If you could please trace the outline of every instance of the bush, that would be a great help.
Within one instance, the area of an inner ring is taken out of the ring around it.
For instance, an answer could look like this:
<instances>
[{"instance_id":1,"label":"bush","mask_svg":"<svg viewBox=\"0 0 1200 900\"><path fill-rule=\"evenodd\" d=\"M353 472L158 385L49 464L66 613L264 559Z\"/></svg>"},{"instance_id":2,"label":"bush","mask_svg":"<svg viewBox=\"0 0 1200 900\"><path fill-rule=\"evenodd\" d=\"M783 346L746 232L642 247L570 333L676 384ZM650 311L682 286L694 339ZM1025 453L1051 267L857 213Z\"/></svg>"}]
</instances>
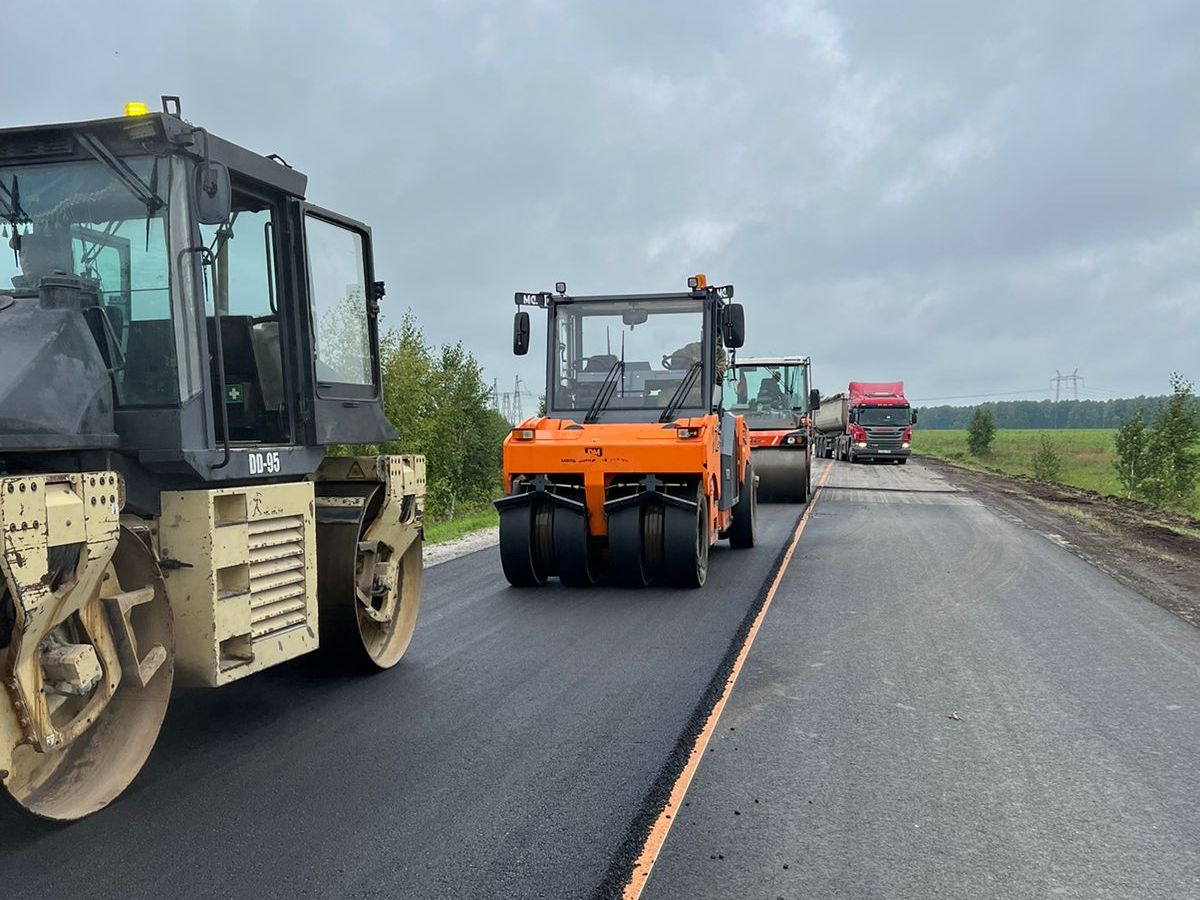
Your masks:
<instances>
[{"instance_id":1,"label":"bush","mask_svg":"<svg viewBox=\"0 0 1200 900\"><path fill-rule=\"evenodd\" d=\"M988 454L995 434L995 424L993 416L990 410L980 406L975 411L969 423L967 440L969 452L974 456L979 457Z\"/></svg>"},{"instance_id":2,"label":"bush","mask_svg":"<svg viewBox=\"0 0 1200 900\"><path fill-rule=\"evenodd\" d=\"M1200 473L1200 415L1192 383L1176 372L1170 378L1172 393L1155 414L1151 425L1147 427L1140 412L1122 424L1117 433L1115 466L1119 478L1129 494L1140 497L1158 505L1186 508L1194 506L1194 493Z\"/></svg>"},{"instance_id":3,"label":"bush","mask_svg":"<svg viewBox=\"0 0 1200 900\"><path fill-rule=\"evenodd\" d=\"M1040 438L1039 446L1032 457L1032 469L1034 477L1039 480L1049 482L1058 482L1062 468L1062 459L1058 451L1057 445L1048 436L1043 434Z\"/></svg>"},{"instance_id":4,"label":"bush","mask_svg":"<svg viewBox=\"0 0 1200 900\"><path fill-rule=\"evenodd\" d=\"M397 439L380 444L338 449L344 452L372 454L422 453L427 459L426 513L430 520L446 519L484 506L498 493L501 467L501 445L511 426L490 404L490 388L483 380L481 366L460 342L436 348L428 344L411 311L404 316L399 328L389 329L380 336L384 412L399 433Z\"/></svg>"}]
</instances>

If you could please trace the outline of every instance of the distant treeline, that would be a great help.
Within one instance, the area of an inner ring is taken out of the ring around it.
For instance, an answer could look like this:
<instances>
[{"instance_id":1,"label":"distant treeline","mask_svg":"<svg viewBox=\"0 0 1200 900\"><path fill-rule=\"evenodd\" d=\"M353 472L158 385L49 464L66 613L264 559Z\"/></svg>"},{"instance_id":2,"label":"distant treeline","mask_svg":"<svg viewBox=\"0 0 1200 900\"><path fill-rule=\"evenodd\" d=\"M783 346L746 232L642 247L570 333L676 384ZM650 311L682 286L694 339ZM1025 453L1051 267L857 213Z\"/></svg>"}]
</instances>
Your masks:
<instances>
[{"instance_id":1,"label":"distant treeline","mask_svg":"<svg viewBox=\"0 0 1200 900\"><path fill-rule=\"evenodd\" d=\"M1022 401L1005 401L984 403L977 406L941 406L919 407L919 427L929 429L965 429L976 409L981 407L991 410L997 429L1117 428L1140 410L1149 416L1167 401L1167 397L1140 397L1104 400Z\"/></svg>"}]
</instances>

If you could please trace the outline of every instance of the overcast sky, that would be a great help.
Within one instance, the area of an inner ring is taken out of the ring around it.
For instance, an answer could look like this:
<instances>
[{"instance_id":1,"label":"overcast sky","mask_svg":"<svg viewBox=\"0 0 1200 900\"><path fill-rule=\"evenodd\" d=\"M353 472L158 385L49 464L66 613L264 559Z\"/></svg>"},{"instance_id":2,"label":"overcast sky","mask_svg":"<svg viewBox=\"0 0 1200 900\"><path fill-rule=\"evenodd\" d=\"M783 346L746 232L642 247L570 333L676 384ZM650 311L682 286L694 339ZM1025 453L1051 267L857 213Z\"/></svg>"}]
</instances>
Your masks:
<instances>
[{"instance_id":1,"label":"overcast sky","mask_svg":"<svg viewBox=\"0 0 1200 900\"><path fill-rule=\"evenodd\" d=\"M309 175L309 200L371 223L391 317L410 306L435 341L461 339L506 386L519 367L508 352L513 290L547 289L564 278L573 293L675 290L696 270L735 287L748 312L748 353L812 355L816 385L833 392L851 379L905 379L911 397L926 399L1007 392L1044 396L1054 371L1079 368L1091 397L1164 392L1172 368L1200 380L1200 4L1193 2L982 3L800 2L381 2L123 2L119 4L10 4L5 17L5 82L0 117L5 125L116 115L124 101L180 93L186 118L262 153L278 152ZM520 370L540 392L543 370L532 354Z\"/></svg>"}]
</instances>

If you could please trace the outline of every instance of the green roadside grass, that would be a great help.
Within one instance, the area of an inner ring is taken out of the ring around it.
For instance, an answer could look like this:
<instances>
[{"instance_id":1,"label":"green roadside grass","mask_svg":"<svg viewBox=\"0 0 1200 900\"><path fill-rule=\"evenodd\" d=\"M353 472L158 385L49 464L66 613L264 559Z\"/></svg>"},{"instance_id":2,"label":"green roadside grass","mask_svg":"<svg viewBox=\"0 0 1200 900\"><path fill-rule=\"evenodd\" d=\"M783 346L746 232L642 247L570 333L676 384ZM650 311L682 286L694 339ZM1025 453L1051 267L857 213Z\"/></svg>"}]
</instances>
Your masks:
<instances>
[{"instance_id":1,"label":"green roadside grass","mask_svg":"<svg viewBox=\"0 0 1200 900\"><path fill-rule=\"evenodd\" d=\"M498 525L499 519L497 510L490 505L447 520L427 522L424 531L426 544L435 544L453 540L475 531Z\"/></svg>"},{"instance_id":2,"label":"green roadside grass","mask_svg":"<svg viewBox=\"0 0 1200 900\"><path fill-rule=\"evenodd\" d=\"M913 452L953 462L973 468L1006 474L1033 477L1032 459L1044 434L1051 439L1062 461L1059 481L1063 484L1108 495L1122 496L1122 488L1113 466L1115 429L1002 429L996 431L990 453L980 458L971 456L967 449L967 430L922 430L918 428L914 430Z\"/></svg>"}]
</instances>

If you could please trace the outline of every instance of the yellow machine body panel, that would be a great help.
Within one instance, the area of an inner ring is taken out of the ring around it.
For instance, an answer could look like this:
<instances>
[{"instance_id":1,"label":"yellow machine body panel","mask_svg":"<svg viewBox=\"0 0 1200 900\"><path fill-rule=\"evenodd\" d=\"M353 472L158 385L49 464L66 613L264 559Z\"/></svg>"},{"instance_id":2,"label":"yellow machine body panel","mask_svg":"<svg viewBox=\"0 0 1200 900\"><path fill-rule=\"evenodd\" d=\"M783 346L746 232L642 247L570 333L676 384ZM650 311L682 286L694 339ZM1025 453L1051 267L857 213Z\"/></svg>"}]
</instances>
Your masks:
<instances>
[{"instance_id":1,"label":"yellow machine body panel","mask_svg":"<svg viewBox=\"0 0 1200 900\"><path fill-rule=\"evenodd\" d=\"M181 685L220 686L315 649L318 645L318 616L313 482L304 481L286 484L163 493L159 535L160 562L175 622L176 666Z\"/></svg>"}]
</instances>

